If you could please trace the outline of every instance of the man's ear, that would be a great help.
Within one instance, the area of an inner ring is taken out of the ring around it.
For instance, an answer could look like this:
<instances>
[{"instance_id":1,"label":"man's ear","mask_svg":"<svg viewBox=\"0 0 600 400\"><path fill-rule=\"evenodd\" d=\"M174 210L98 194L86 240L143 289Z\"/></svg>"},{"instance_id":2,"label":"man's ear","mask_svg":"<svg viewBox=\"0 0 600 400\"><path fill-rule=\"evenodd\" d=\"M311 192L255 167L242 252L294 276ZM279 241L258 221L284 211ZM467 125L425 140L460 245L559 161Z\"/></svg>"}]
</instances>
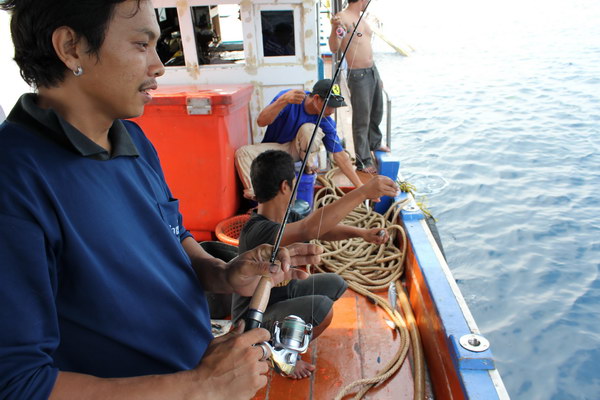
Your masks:
<instances>
[{"instance_id":1,"label":"man's ear","mask_svg":"<svg viewBox=\"0 0 600 400\"><path fill-rule=\"evenodd\" d=\"M52 35L52 43L55 51L58 57L65 65L67 69L73 71L82 66L82 61L81 57L83 53L84 49L82 48L83 44L76 33L72 28L65 26L61 26L54 31Z\"/></svg>"},{"instance_id":2,"label":"man's ear","mask_svg":"<svg viewBox=\"0 0 600 400\"><path fill-rule=\"evenodd\" d=\"M320 96L316 94L310 98L310 107L313 107L313 110L317 112L317 113L320 112L322 102L319 102L319 100L322 100Z\"/></svg>"},{"instance_id":3,"label":"man's ear","mask_svg":"<svg viewBox=\"0 0 600 400\"><path fill-rule=\"evenodd\" d=\"M283 180L280 184L279 187L279 191L282 193L286 193L286 189L287 191L291 191L291 188L287 180Z\"/></svg>"}]
</instances>

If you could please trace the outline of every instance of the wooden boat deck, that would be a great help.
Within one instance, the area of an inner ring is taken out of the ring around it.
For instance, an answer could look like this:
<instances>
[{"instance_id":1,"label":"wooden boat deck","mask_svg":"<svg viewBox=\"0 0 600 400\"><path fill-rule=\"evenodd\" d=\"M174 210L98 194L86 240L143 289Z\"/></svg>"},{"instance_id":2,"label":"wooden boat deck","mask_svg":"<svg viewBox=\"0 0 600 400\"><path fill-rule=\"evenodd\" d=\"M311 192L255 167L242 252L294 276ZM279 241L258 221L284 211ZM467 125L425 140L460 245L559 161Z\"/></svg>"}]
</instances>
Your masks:
<instances>
[{"instance_id":1,"label":"wooden boat deck","mask_svg":"<svg viewBox=\"0 0 600 400\"><path fill-rule=\"evenodd\" d=\"M268 384L256 394L253 400L280 400L284 399L305 400L332 400L347 385L359 379L372 377L393 357L400 347L400 336L385 323L387 316L383 310L349 288L346 293L334 305L334 316L331 324L322 335L311 343L307 352L302 357L306 360L310 359L316 367L315 373L309 378L301 380L292 380L270 372ZM406 362L387 382L370 390L364 398L374 400L392 399L397 400L413 398L413 377L410 362ZM354 395L348 395L343 399L350 399ZM388 296L383 291L382 296Z\"/></svg>"}]
</instances>

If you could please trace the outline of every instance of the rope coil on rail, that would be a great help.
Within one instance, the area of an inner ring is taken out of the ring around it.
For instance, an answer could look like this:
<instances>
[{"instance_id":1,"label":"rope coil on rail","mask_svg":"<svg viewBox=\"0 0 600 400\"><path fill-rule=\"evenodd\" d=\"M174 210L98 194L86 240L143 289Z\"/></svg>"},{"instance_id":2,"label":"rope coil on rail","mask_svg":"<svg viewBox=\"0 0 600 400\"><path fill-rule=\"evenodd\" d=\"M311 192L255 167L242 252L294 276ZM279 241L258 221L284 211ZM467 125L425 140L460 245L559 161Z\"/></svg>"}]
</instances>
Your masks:
<instances>
[{"instance_id":1,"label":"rope coil on rail","mask_svg":"<svg viewBox=\"0 0 600 400\"><path fill-rule=\"evenodd\" d=\"M415 382L414 399L422 399L424 394L424 373L420 341L410 306L400 280L403 274L406 255L407 241L406 234L402 226L395 223L404 203L409 200L403 200L393 204L386 213L382 215L367 208L366 204L361 204L343 220L343 224L364 228L380 228L388 230L389 238L385 244L379 245L368 243L361 239L355 238L334 242L312 240L324 248L324 252L321 256L322 263L312 267L321 272L333 272L343 277L350 288L372 300L387 313L399 335L400 347L392 359L374 377L358 380L342 388L335 399L340 400L360 387L353 399L360 399L374 386L387 380L402 366L408 353L409 345L418 346L420 350L413 350L414 356L421 359L415 361L415 368L413 372ZM324 206L343 196L344 192L333 184L332 177L338 168L330 170L325 176L318 176L317 180L324 186L315 195L315 208ZM396 304L391 305L386 299L374 292L385 291L393 281L396 287L402 310L409 322L408 326L403 317L396 309ZM400 243L400 248L394 246L396 242Z\"/></svg>"}]
</instances>

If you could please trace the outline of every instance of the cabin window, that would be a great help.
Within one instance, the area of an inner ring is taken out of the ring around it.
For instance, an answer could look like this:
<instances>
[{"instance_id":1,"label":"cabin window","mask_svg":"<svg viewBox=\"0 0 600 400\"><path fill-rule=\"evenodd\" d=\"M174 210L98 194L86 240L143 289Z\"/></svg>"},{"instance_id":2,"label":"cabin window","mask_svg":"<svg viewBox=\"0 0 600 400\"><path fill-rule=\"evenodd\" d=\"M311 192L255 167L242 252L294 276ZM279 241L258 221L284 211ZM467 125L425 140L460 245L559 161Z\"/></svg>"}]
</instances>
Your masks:
<instances>
[{"instance_id":1,"label":"cabin window","mask_svg":"<svg viewBox=\"0 0 600 400\"><path fill-rule=\"evenodd\" d=\"M240 14L240 8L239 4L224 5L198 6L191 8L192 22L194 30L196 42L196 47L199 65L215 64L244 63L244 54L242 24Z\"/></svg>"},{"instance_id":2,"label":"cabin window","mask_svg":"<svg viewBox=\"0 0 600 400\"><path fill-rule=\"evenodd\" d=\"M167 8L158 8L154 10L160 27L161 33L157 45L157 52L163 64L168 67L171 66L181 66L185 65L185 61L181 39L181 34L176 7L171 7Z\"/></svg>"},{"instance_id":3,"label":"cabin window","mask_svg":"<svg viewBox=\"0 0 600 400\"><path fill-rule=\"evenodd\" d=\"M264 57L294 56L296 53L296 49L294 37L294 17L292 9L283 11L261 11L261 17Z\"/></svg>"}]
</instances>

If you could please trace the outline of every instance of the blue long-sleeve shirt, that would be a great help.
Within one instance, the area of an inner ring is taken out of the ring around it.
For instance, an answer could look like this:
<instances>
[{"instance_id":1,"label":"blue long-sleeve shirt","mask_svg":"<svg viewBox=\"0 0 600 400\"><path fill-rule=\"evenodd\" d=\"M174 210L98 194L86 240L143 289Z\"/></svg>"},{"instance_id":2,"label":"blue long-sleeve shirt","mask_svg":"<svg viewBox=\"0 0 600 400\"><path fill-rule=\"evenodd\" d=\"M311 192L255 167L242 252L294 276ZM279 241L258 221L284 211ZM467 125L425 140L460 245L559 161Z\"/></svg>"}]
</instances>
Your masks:
<instances>
[{"instance_id":1,"label":"blue long-sleeve shirt","mask_svg":"<svg viewBox=\"0 0 600 400\"><path fill-rule=\"evenodd\" d=\"M310 114L305 111L304 102L297 104L290 104L286 105L273 122L268 126L263 139L263 143L271 142L284 143L291 142L296 136L298 130L304 123L316 123L318 119L318 114ZM344 150L337 134L335 121L330 117L323 117L319 126L324 131L323 143L328 152L337 153ZM291 89L287 89L278 93L271 102L271 104L284 94ZM310 93L306 92L307 96Z\"/></svg>"},{"instance_id":2,"label":"blue long-sleeve shirt","mask_svg":"<svg viewBox=\"0 0 600 400\"><path fill-rule=\"evenodd\" d=\"M180 242L190 235L183 226L177 200L173 199L166 184L156 152L139 127L130 121L116 121L108 134L113 147L110 154L92 142L52 111L37 108L34 95L24 95L0 128L0 399L46 398L52 390L58 370L78 372L103 377L120 377L167 373L193 368L197 365L212 337L207 304L203 291Z\"/></svg>"}]
</instances>

